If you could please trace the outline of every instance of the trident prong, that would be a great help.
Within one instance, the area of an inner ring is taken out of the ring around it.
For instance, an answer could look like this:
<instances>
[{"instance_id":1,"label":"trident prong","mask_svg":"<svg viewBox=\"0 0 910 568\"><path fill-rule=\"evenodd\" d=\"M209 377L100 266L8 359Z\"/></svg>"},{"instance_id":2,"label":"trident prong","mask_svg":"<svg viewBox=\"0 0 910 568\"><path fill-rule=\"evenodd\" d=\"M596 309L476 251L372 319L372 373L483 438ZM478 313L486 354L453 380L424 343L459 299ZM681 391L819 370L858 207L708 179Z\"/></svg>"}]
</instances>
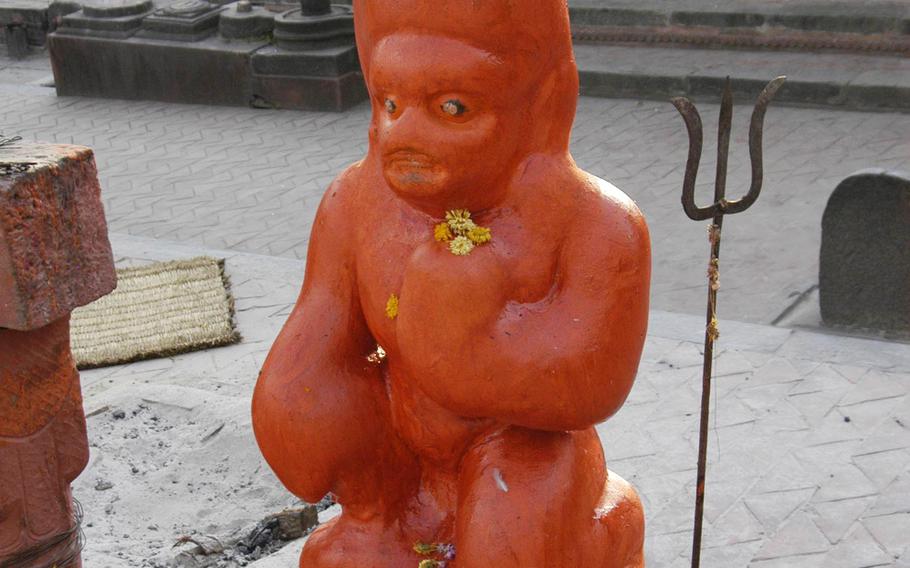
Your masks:
<instances>
[{"instance_id":1,"label":"trident prong","mask_svg":"<svg viewBox=\"0 0 910 568\"><path fill-rule=\"evenodd\" d=\"M714 218L709 231L711 247L711 253L708 271L709 284L703 370L697 479L692 558L691 568L699 568L700 559L705 490L709 415L714 343L718 335L716 312L716 299L719 286L719 259L721 236L724 215L740 213L748 209L758 198L763 184L762 145L764 116L770 101L786 80L782 75L768 83L760 95L754 109L750 123L749 140L752 175L752 182L748 193L737 201L726 200L726 180L732 121L733 96L729 78L727 78L722 97L718 130L718 153L714 200L712 205L700 208L695 201L695 183L702 152L703 130L700 115L692 102L682 96L671 101L685 120L690 140L690 145L683 188L682 203L685 212L692 219L698 221Z\"/></svg>"},{"instance_id":2,"label":"trident prong","mask_svg":"<svg viewBox=\"0 0 910 568\"><path fill-rule=\"evenodd\" d=\"M726 165L729 151L729 139L732 128L732 88L728 77L723 93L719 125L718 166L718 175L715 185L715 196L714 203L707 207L698 207L695 201L695 184L702 152L703 140L703 131L701 117L691 101L683 97L675 98L671 101L685 120L690 140L689 154L686 169L682 199L684 211L692 220L704 220L715 216L720 212L727 214L739 213L749 208L757 199L761 191L763 180L762 153L763 125L765 113L771 100L786 80L786 76L780 76L768 83L761 93L755 106L750 123L749 144L752 169L752 182L748 192L742 199L731 201L725 198Z\"/></svg>"}]
</instances>

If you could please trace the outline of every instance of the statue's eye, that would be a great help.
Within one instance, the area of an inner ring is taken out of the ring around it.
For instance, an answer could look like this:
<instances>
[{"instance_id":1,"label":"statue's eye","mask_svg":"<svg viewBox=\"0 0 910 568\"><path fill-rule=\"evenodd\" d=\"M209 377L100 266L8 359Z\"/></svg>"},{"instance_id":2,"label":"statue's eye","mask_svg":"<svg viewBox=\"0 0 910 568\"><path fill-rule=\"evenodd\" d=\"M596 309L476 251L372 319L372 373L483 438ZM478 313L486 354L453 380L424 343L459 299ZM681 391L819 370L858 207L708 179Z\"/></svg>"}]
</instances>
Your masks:
<instances>
[{"instance_id":1,"label":"statue's eye","mask_svg":"<svg viewBox=\"0 0 910 568\"><path fill-rule=\"evenodd\" d=\"M459 116L463 115L466 109L462 102L456 99L452 99L444 102L441 106L442 111L448 115L453 116Z\"/></svg>"},{"instance_id":2,"label":"statue's eye","mask_svg":"<svg viewBox=\"0 0 910 568\"><path fill-rule=\"evenodd\" d=\"M397 109L397 105L390 99L386 99L384 103L386 111L390 114L394 114L395 113Z\"/></svg>"}]
</instances>

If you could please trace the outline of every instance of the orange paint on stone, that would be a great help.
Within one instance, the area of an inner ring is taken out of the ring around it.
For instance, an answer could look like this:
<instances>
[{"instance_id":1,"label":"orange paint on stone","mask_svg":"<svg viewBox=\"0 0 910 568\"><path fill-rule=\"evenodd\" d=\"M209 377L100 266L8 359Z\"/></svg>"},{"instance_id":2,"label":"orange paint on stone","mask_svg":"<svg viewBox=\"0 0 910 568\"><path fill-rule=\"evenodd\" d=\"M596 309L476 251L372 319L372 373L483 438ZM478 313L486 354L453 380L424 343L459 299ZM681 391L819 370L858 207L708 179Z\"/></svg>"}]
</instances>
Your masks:
<instances>
[{"instance_id":1,"label":"orange paint on stone","mask_svg":"<svg viewBox=\"0 0 910 568\"><path fill-rule=\"evenodd\" d=\"M73 509L69 485L84 468L89 456L79 379L70 354L68 316L35 331L0 330L0 460L0 563L69 531L73 525ZM52 547L49 553L33 560L36 566L57 558L67 546L65 541L61 546ZM65 567L78 566L78 561Z\"/></svg>"},{"instance_id":2,"label":"orange paint on stone","mask_svg":"<svg viewBox=\"0 0 910 568\"><path fill-rule=\"evenodd\" d=\"M595 425L618 411L632 387L646 333L651 250L646 225L634 203L613 186L577 168L567 149L578 85L565 2L358 0L355 5L358 44L373 107L368 156L339 175L326 193L314 224L304 285L296 306L265 363L253 399L253 426L263 455L288 489L309 502L334 492L344 513L312 534L299 561L304 568L361 566L399 568L435 562L450 568L593 566L623 568L643 566L643 511L633 487L607 469ZM453 255L437 227L456 209L470 211L473 223L489 229L494 238L464 255ZM390 289L403 298L394 321L384 313ZM431 559L415 550L415 542L435 546ZM387 357L370 357L381 344Z\"/></svg>"}]
</instances>

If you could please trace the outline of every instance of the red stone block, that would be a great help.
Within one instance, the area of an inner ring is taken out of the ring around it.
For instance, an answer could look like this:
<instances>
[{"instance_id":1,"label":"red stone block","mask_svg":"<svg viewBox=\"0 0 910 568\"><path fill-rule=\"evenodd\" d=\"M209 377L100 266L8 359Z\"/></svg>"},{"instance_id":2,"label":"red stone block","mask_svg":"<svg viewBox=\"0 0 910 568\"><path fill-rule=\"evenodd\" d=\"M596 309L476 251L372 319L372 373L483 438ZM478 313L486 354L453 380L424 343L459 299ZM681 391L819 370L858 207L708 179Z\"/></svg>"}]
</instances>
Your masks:
<instances>
[{"instance_id":1,"label":"red stone block","mask_svg":"<svg viewBox=\"0 0 910 568\"><path fill-rule=\"evenodd\" d=\"M0 330L0 567L11 561L11 566L42 566L65 560L60 566L78 566L78 536L75 531L70 484L85 467L89 455L79 378L71 357L69 343L69 317L64 317L43 328L32 331ZM30 564L17 564L14 560L30 556Z\"/></svg>"},{"instance_id":2,"label":"red stone block","mask_svg":"<svg viewBox=\"0 0 910 568\"><path fill-rule=\"evenodd\" d=\"M113 290L116 280L92 150L87 148L58 145L0 146L0 566L58 566L62 568L80 568L79 527L69 486L84 468L89 455L79 379L70 351L69 312Z\"/></svg>"},{"instance_id":3,"label":"red stone block","mask_svg":"<svg viewBox=\"0 0 910 568\"><path fill-rule=\"evenodd\" d=\"M0 328L30 330L42 327L69 314L73 309L103 296L115 287L116 280L106 226L93 152L84 146L23 144L0 148Z\"/></svg>"}]
</instances>

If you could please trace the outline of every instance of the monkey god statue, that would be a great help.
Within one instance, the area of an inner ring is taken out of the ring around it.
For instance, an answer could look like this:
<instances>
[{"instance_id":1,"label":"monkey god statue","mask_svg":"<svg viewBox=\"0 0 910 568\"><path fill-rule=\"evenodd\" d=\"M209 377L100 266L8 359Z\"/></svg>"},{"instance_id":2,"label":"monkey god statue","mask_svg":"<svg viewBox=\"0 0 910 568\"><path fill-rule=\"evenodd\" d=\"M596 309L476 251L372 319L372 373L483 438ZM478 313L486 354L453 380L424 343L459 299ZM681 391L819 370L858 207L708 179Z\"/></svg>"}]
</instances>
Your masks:
<instances>
[{"instance_id":1,"label":"monkey god statue","mask_svg":"<svg viewBox=\"0 0 910 568\"><path fill-rule=\"evenodd\" d=\"M310 536L300 559L300 567L551 568L586 566L625 568L643 566L643 511L633 487L607 469L595 425L618 411L632 387L646 334L650 272L650 243L643 217L630 199L612 185L577 168L567 148L579 89L565 1L463 0L355 0L355 23L359 53L373 105L367 156L340 174L326 192L314 222L304 285L294 310L270 352L255 389L252 408L255 435L266 460L291 492L312 503L331 491L344 512Z\"/></svg>"}]
</instances>

